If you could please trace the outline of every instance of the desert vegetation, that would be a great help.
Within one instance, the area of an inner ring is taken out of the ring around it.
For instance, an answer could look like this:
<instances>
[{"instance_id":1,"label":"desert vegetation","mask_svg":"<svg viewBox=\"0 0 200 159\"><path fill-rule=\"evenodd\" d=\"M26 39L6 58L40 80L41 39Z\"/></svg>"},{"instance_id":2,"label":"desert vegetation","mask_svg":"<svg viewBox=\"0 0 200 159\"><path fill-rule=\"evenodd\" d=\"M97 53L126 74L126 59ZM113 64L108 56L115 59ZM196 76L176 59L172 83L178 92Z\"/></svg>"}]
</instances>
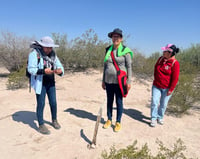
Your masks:
<instances>
[{"instance_id":1,"label":"desert vegetation","mask_svg":"<svg viewBox=\"0 0 200 159\"><path fill-rule=\"evenodd\" d=\"M84 71L89 68L99 69L103 69L103 61L105 54L105 48L111 43L108 41L99 39L98 36L93 29L89 29L79 37L77 37L69 41L66 34L52 33L52 36L55 42L61 46L55 50L62 63L66 71ZM198 98L200 84L199 86L200 56L200 44L194 44L189 48L181 51L176 57L180 63L180 75L179 82L174 93L171 100L167 112L176 115L180 115L187 112L187 110L191 108L195 102L199 101L199 96ZM31 41L36 40L32 37L21 37L17 36L13 33L9 32L1 32L0 41L0 49L1 63L10 71L9 80L8 78L7 88L12 90L27 87L29 81L25 77L25 71L27 63L28 54L31 51L29 47ZM132 67L133 71L133 75L139 78L143 78L152 80L154 67L156 61L161 54L159 52L153 53L148 57L137 51L136 49L132 48L134 55Z\"/></svg>"},{"instance_id":2,"label":"desert vegetation","mask_svg":"<svg viewBox=\"0 0 200 159\"><path fill-rule=\"evenodd\" d=\"M97 34L91 29L89 29L79 37L72 39L74 40L69 41L66 34L52 33L52 36L56 43L61 46L55 50L62 63L66 71L74 72L79 71L84 71L90 68L102 70L103 68L103 61L105 54L105 48L111 43L108 41L99 39ZM179 81L168 107L167 112L171 115L180 116L186 113L199 102L200 74L199 75L200 67L200 44L194 44L189 48L182 50L176 57L180 64L180 76ZM14 90L28 87L28 80L25 75L25 71L27 64L28 55L31 50L29 47L31 41L36 40L32 37L20 37L10 32L2 32L0 36L0 63L9 70L10 74L8 76L7 89ZM175 158L186 158L183 153L186 148L180 138L174 143L174 147L170 149L164 146L164 145L161 141L157 140L158 148L158 152L156 155L152 155L147 144L146 144L140 148L136 147L137 141L125 148L117 150L114 145L110 148L110 152L103 151L101 157L105 159L138 158L160 159ZM154 66L157 60L161 55L159 52L153 53L148 57L137 51L136 49L132 48L134 55L132 66L134 76L138 79L142 78L150 80L153 80L153 76Z\"/></svg>"},{"instance_id":3,"label":"desert vegetation","mask_svg":"<svg viewBox=\"0 0 200 159\"><path fill-rule=\"evenodd\" d=\"M158 151L156 155L152 155L150 149L149 149L147 144L144 145L140 148L137 147L137 141L134 141L133 144L121 149L117 150L114 145L111 147L109 152L108 153L105 149L102 153L101 156L103 159L187 159L185 155L184 154L185 149L186 151L186 147L181 139L178 139L174 144L172 148L167 148L163 143L163 142L157 139L156 143L158 146Z\"/></svg>"}]
</instances>

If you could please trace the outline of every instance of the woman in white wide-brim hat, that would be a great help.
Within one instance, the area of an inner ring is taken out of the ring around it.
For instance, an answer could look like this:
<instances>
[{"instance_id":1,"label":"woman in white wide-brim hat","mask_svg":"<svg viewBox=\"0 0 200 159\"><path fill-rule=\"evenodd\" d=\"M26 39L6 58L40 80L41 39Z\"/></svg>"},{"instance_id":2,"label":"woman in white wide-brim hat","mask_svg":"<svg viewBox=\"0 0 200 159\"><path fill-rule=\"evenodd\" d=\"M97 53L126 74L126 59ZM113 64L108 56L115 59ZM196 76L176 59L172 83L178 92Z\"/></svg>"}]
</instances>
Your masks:
<instances>
[{"instance_id":1,"label":"woman in white wide-brim hat","mask_svg":"<svg viewBox=\"0 0 200 159\"><path fill-rule=\"evenodd\" d=\"M47 36L44 36L40 41L36 41L31 44L31 48L33 48L33 49L29 55L28 62L28 71L31 75L31 87L35 90L37 102L37 107L36 111L39 127L39 132L43 134L50 134L50 132L44 124L43 113L45 105L45 97L47 93L51 112L52 121L52 125L55 129L59 129L61 127L58 122L57 119L57 104L56 97L55 78L54 74L60 75L60 76L64 75L64 69L59 59L55 53L53 49L55 47L59 47L59 45L56 45L51 37Z\"/></svg>"}]
</instances>

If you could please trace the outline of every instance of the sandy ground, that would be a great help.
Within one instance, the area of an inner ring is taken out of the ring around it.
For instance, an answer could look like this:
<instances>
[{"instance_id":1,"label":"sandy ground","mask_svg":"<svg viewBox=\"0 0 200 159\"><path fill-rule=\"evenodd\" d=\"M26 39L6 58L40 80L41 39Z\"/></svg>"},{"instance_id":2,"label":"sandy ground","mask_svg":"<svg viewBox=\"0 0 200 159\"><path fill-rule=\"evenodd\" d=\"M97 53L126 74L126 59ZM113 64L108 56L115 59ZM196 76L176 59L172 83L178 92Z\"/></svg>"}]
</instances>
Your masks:
<instances>
[{"instance_id":1,"label":"sandy ground","mask_svg":"<svg viewBox=\"0 0 200 159\"><path fill-rule=\"evenodd\" d=\"M62 127L60 130L55 130L49 123L51 120L48 100L46 100L46 105L44 115L47 126L52 133L49 135L43 135L37 132L37 123L35 111L36 109L36 103L34 91L28 93L28 88L15 91L7 90L5 84L8 78L4 77L0 77L0 153L2 159L46 159L44 158L53 159L95 159L100 158L103 150L108 150L113 144L117 149L124 148L137 140L138 142L137 146L140 147L146 143L154 155L158 146L156 142L157 139L161 140L167 147L171 149L176 140L181 138L188 149L183 153L188 157L200 158L200 112L196 110L190 111L190 115L186 115L181 118L177 118L172 116L165 116L165 125L157 125L154 129L149 126L150 119L149 118L150 111L151 81L147 81L143 80L139 81L133 78L131 91L129 93L128 97L124 99L124 113L122 117L122 130L116 134L113 130L113 128L103 129L103 122L107 119L106 114L106 104L104 104L106 97L105 91L101 87L101 81L102 73L98 71L89 71L82 73L68 73L62 78L56 77L58 109L58 120ZM97 145L96 149L89 150L87 146L92 140L97 113L101 105L103 105L103 114L98 133L97 140ZM116 108L113 111L113 120L115 123L116 113Z\"/></svg>"}]
</instances>

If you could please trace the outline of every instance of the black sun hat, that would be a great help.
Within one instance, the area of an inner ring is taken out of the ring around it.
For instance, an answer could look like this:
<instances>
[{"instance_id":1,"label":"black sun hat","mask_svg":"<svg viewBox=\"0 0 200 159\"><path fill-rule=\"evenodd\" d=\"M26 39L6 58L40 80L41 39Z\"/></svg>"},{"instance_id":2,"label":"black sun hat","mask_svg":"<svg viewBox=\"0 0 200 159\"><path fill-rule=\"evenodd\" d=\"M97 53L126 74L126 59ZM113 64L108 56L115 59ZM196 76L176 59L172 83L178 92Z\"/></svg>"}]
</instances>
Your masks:
<instances>
[{"instance_id":1,"label":"black sun hat","mask_svg":"<svg viewBox=\"0 0 200 159\"><path fill-rule=\"evenodd\" d=\"M122 30L118 28L117 28L113 30L113 32L108 33L108 37L111 38L112 38L113 33L114 34L118 34L122 37L123 37L122 32Z\"/></svg>"}]
</instances>

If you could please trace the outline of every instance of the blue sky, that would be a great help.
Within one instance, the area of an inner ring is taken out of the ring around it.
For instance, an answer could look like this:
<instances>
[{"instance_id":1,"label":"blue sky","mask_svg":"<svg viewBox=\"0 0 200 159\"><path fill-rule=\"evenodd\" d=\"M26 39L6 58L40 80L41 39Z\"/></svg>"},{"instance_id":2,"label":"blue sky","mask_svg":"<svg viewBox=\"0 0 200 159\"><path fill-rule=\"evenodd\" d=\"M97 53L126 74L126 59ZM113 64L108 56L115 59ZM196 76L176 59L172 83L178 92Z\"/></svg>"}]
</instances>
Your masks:
<instances>
[{"instance_id":1,"label":"blue sky","mask_svg":"<svg viewBox=\"0 0 200 159\"><path fill-rule=\"evenodd\" d=\"M115 28L122 28L124 35L131 35L127 40L127 47L135 48L145 55L149 55L157 51L161 52L160 48L168 43L172 43L183 49L187 48L194 44L200 43L200 0L55 0L36 0L32 1L28 0L7 0L1 2L0 15L0 31L7 31L15 33L18 36L26 36L30 37L34 36L38 40L43 36L50 35L53 33L67 34L69 40L82 35L86 30L93 29L100 39L108 41L107 34Z\"/></svg>"}]
</instances>

